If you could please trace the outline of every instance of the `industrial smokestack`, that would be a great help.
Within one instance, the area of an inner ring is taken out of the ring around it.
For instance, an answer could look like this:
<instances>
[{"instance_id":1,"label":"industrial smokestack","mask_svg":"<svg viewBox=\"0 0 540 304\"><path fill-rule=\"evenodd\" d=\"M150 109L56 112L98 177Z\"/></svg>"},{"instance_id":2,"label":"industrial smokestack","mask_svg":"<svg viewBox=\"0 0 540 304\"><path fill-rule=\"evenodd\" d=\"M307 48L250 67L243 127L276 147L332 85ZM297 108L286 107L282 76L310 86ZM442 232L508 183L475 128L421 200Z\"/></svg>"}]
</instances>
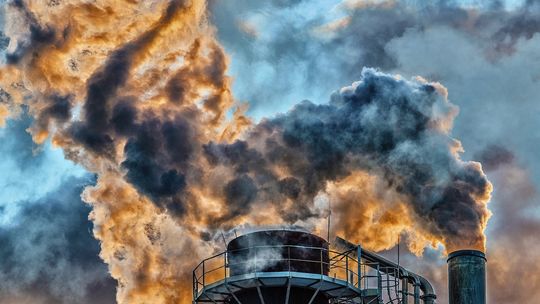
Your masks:
<instances>
[{"instance_id":1,"label":"industrial smokestack","mask_svg":"<svg viewBox=\"0 0 540 304\"><path fill-rule=\"evenodd\" d=\"M447 262L448 268L449 304L486 304L486 258L483 252L475 250L459 250L449 254Z\"/></svg>"}]
</instances>

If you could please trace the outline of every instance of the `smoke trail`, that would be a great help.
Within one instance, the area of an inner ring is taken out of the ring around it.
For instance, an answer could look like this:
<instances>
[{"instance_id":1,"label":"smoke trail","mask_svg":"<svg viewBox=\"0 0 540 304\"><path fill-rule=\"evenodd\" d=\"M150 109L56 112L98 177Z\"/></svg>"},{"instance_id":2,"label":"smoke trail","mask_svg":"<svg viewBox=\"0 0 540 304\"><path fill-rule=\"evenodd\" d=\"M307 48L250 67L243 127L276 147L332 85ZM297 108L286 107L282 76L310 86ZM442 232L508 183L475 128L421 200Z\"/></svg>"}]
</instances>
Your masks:
<instances>
[{"instance_id":1,"label":"smoke trail","mask_svg":"<svg viewBox=\"0 0 540 304\"><path fill-rule=\"evenodd\" d=\"M328 104L316 105L306 100L285 114L262 122L253 129L244 141L238 141L232 144L219 144L211 143L205 146L207 156L212 164L233 168L234 177L228 184L241 185L240 196L229 202L231 212L250 212L250 202L256 197L263 201L270 200L282 208L285 221L293 222L317 215L307 211L317 195L325 191L328 182L334 182L339 189L341 183L346 184L346 178L365 172L384 179L384 188L392 189L401 196L431 240L441 241L450 250L461 248L474 248L483 249L485 241L483 231L490 215L485 205L490 198L491 187L477 162L462 162L458 157L462 149L459 142L448 135L458 109L447 101L446 90L440 85L419 79L407 81L366 68L360 81L335 93ZM238 214L231 214L226 220Z\"/></svg>"},{"instance_id":2,"label":"smoke trail","mask_svg":"<svg viewBox=\"0 0 540 304\"><path fill-rule=\"evenodd\" d=\"M93 207L94 236L101 241L101 256L118 282L117 300L121 303L166 303L189 302L191 268L200 256L217 248L212 242L201 243L200 239L211 240L217 230L247 224L304 224L317 231L320 219L326 216L324 200L334 200L341 220L336 229L354 234L356 218L346 216L350 209L380 207L384 215L369 217L372 222L414 235L412 246L419 251L429 243L444 243L449 250L465 247L484 248L483 231L489 215L486 205L491 188L478 163L460 161L461 144L449 135L457 109L448 102L444 86L419 79L408 81L369 69L364 70L360 81L335 93L328 104L317 105L305 100L287 113L254 125L243 115L243 108L232 99L225 54L214 38L213 28L206 23L205 1L169 1L119 4L108 1L84 2L74 1L39 3L13 0L7 8L12 22L6 32L10 40L7 50L7 62L0 75L0 84L7 101L2 103L6 115L18 115L20 105L27 104L36 121L30 130L36 142L41 143L48 137L65 151L66 156L98 174L97 184L84 190L83 199ZM374 247L389 245L381 236L371 235ZM353 197L351 189L365 191L367 200Z\"/></svg>"},{"instance_id":3,"label":"smoke trail","mask_svg":"<svg viewBox=\"0 0 540 304\"><path fill-rule=\"evenodd\" d=\"M213 30L206 22L204 1L112 2L55 1L43 2L12 1L5 6L8 18L6 33L10 40L6 52L6 62L0 74L0 85L2 89L1 118L20 114L20 105L26 104L36 120L30 130L35 141L41 143L50 136L54 144L63 148L66 156L98 174L97 184L84 192L83 197L93 208L94 236L101 241L101 256L118 282L117 301L123 303L173 303L189 301L191 267L201 253L212 249L199 244L199 219L193 218L199 206L198 188L203 182L204 168L200 164L201 142L232 138L248 123L239 110L232 109L234 101L230 95L230 80L225 74L227 59L213 37ZM225 121L225 114L232 110L234 120Z\"/></svg>"}]
</instances>

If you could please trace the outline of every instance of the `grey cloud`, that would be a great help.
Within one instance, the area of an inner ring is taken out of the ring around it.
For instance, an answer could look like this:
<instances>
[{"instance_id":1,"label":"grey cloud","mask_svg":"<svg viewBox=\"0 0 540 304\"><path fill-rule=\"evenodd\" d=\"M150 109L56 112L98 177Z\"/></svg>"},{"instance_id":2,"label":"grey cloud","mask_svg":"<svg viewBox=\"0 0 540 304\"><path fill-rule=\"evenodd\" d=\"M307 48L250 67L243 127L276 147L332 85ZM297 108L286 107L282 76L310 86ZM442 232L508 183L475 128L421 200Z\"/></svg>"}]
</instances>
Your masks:
<instances>
[{"instance_id":1,"label":"grey cloud","mask_svg":"<svg viewBox=\"0 0 540 304\"><path fill-rule=\"evenodd\" d=\"M318 28L327 26L329 21L324 19L329 12L319 14L312 18L299 18L295 9L304 8L297 3L285 7L275 6L268 3L256 5L248 1L225 1L214 3L210 6L220 39L232 55L233 71L237 77L236 93L241 99L250 101L252 113L259 117L264 110L284 111L301 98L320 100L335 88L358 78L361 70L364 66L381 68L386 71L400 72L399 58L387 47L393 40L402 38L408 31L421 32L439 27L455 30L476 41L481 56L494 60L512 54L521 39L531 39L538 30L537 23L539 8L532 3L510 12L493 2L485 3L483 7L475 11L464 8L454 1L441 1L433 3L417 3L413 5L405 1L391 2L387 5L367 4L360 8L344 11L345 23L330 30L329 38L313 33ZM256 30L261 32L261 37L251 37L239 25L253 20ZM264 75L265 81L260 80L255 74ZM426 75L419 69L415 74ZM266 22L260 24L260 18L265 18Z\"/></svg>"},{"instance_id":2,"label":"grey cloud","mask_svg":"<svg viewBox=\"0 0 540 304\"><path fill-rule=\"evenodd\" d=\"M20 118L8 120L1 139L0 152L4 155L0 165L4 168L12 168L9 163L13 162L19 172L3 172L0 187L3 195L0 199L0 261L0 298L7 303L95 303L99 304L114 303L116 283L109 275L107 267L99 257L99 242L92 237L92 225L88 218L90 207L83 203L80 197L82 189L94 182L94 178L74 171L73 167L49 162L53 159L48 148L36 146L27 130L32 124L32 120L24 109ZM63 102L59 101L60 106L47 112L53 116L60 117L64 115ZM39 175L57 174L46 178L57 180L48 184ZM27 179L22 182L14 179ZM14 191L25 192L20 195Z\"/></svg>"},{"instance_id":3,"label":"grey cloud","mask_svg":"<svg viewBox=\"0 0 540 304\"><path fill-rule=\"evenodd\" d=\"M107 267L99 257L99 244L93 237L91 233L92 226L88 219L90 208L81 201L80 192L90 181L86 178L80 179L75 178L65 181L64 186L35 201L25 202L17 217L8 226L0 226L0 258L2 262L0 266L0 298L22 301L29 298L44 303L114 303L116 283L108 273Z\"/></svg>"}]
</instances>

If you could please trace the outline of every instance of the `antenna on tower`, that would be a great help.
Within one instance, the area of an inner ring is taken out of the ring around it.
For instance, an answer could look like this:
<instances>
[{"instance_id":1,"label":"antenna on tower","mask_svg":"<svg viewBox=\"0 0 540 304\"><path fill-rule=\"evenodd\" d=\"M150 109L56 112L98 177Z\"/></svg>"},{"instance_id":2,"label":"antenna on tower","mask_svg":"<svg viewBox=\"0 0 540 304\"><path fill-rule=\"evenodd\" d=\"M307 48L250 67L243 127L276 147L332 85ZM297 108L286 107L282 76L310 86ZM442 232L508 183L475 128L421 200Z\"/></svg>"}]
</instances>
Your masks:
<instances>
[{"instance_id":1,"label":"antenna on tower","mask_svg":"<svg viewBox=\"0 0 540 304\"><path fill-rule=\"evenodd\" d=\"M223 233L223 231L221 231L221 235L225 246L225 249L227 249L227 243L225 237Z\"/></svg>"},{"instance_id":2,"label":"antenna on tower","mask_svg":"<svg viewBox=\"0 0 540 304\"><path fill-rule=\"evenodd\" d=\"M330 200L328 200L328 210L327 227L327 240L329 244L330 242L330 238L331 220L331 207Z\"/></svg>"},{"instance_id":3,"label":"antenna on tower","mask_svg":"<svg viewBox=\"0 0 540 304\"><path fill-rule=\"evenodd\" d=\"M397 240L397 260L398 270L400 266L400 233L398 233Z\"/></svg>"}]
</instances>

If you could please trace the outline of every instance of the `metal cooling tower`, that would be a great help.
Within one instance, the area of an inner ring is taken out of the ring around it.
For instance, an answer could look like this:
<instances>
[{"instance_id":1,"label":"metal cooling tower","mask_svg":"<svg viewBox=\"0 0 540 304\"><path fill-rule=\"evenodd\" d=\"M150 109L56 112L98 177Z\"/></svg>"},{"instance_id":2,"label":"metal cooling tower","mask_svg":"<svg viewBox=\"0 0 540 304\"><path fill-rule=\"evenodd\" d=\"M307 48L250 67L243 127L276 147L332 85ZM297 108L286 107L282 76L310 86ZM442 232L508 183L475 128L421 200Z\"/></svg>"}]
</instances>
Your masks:
<instances>
[{"instance_id":1,"label":"metal cooling tower","mask_svg":"<svg viewBox=\"0 0 540 304\"><path fill-rule=\"evenodd\" d=\"M287 303L296 304L327 304L334 303L381 304L385 303L416 304L420 303L433 304L436 297L432 288L427 280L374 253L364 250L359 246L338 238L336 242L337 250L329 249L327 241L315 235L303 231L283 230L267 230L245 234L229 242L226 251L204 260L193 270L193 303L225 303L252 304L256 303L269 304Z\"/></svg>"}]
</instances>

